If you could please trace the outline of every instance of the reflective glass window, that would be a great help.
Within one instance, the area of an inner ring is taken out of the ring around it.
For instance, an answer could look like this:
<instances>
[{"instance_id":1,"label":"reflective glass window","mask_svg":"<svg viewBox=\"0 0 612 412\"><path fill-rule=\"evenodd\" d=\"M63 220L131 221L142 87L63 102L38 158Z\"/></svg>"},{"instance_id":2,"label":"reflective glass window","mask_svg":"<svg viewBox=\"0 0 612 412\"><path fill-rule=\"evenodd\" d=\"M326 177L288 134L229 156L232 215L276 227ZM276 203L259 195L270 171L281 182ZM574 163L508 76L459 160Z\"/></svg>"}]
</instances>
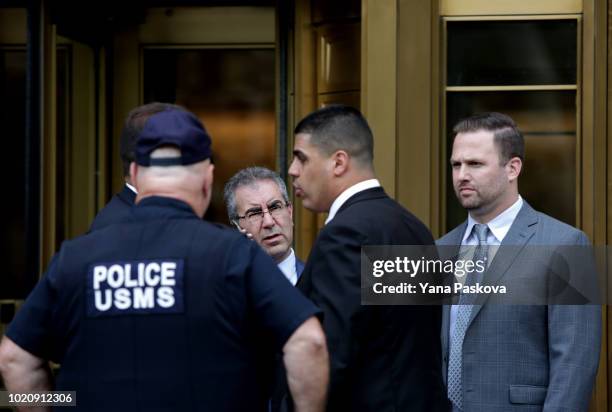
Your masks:
<instances>
[{"instance_id":1,"label":"reflective glass window","mask_svg":"<svg viewBox=\"0 0 612 412\"><path fill-rule=\"evenodd\" d=\"M448 39L447 56L447 86L496 85L532 85L575 84L577 77L577 19L561 20L489 21L448 21L447 32Z\"/></svg>"},{"instance_id":2,"label":"reflective glass window","mask_svg":"<svg viewBox=\"0 0 612 412\"><path fill-rule=\"evenodd\" d=\"M516 92L471 92L447 94L447 122L448 126L447 145L447 159L452 154L452 128L461 119L480 112L495 111L507 114L513 118L524 135L526 158L519 181L519 192L533 207L574 226L576 211L576 138L577 134L576 115L576 91L518 91ZM447 229L451 229L461 223L468 216L457 200L453 189L451 170L447 163Z\"/></svg>"},{"instance_id":3,"label":"reflective glass window","mask_svg":"<svg viewBox=\"0 0 612 412\"><path fill-rule=\"evenodd\" d=\"M3 130L4 158L0 165L0 174L6 177L3 182L5 193L10 194L0 205L1 212L5 219L0 238L0 250L1 258L4 263L2 272L0 276L0 298L9 299L24 298L29 290L29 277L25 276L26 267L25 176L25 146L25 114L26 104L25 100L26 82L26 49L0 48L0 120Z\"/></svg>"},{"instance_id":4,"label":"reflective glass window","mask_svg":"<svg viewBox=\"0 0 612 412\"><path fill-rule=\"evenodd\" d=\"M226 223L228 219L223 199L223 188L226 181L241 168L256 165L275 169L277 155L275 133L275 49L238 49L234 48L206 49L153 49L144 50L144 102L159 101L179 104L194 112L204 123L213 139L213 153L215 165L215 175L212 203L205 217L209 220Z\"/></svg>"}]
</instances>

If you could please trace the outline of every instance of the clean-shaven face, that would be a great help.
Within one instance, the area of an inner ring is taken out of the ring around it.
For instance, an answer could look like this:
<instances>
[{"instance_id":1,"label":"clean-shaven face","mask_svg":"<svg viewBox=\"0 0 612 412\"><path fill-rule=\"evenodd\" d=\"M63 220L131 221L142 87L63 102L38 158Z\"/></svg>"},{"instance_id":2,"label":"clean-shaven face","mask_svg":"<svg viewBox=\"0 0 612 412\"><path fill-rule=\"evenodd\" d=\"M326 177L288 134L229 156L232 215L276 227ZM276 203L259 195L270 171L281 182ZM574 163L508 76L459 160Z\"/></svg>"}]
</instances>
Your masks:
<instances>
[{"instance_id":1,"label":"clean-shaven face","mask_svg":"<svg viewBox=\"0 0 612 412\"><path fill-rule=\"evenodd\" d=\"M276 182L272 180L261 180L251 185L239 186L234 193L238 215L243 216L264 211L262 220L258 223L246 218L238 220L239 225L253 235L253 239L278 263L289 255L292 242L293 230L292 209L291 204L287 205Z\"/></svg>"}]
</instances>

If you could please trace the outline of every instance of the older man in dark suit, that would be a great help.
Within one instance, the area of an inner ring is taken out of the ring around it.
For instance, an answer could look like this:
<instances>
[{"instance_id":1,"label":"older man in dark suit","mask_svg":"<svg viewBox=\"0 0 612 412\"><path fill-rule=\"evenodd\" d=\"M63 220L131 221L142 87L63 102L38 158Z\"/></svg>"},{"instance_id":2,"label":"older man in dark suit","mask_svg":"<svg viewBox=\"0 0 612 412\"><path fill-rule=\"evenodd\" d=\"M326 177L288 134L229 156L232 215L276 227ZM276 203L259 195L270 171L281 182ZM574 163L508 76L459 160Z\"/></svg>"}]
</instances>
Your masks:
<instances>
[{"instance_id":1,"label":"older man in dark suit","mask_svg":"<svg viewBox=\"0 0 612 412\"><path fill-rule=\"evenodd\" d=\"M439 332L442 308L425 306L361 306L360 248L365 245L433 245L433 238L428 229L413 215L386 195L375 176L373 168L373 136L366 121L358 110L341 104L323 108L305 117L295 128L294 159L289 169L297 197L301 198L305 207L316 212L329 212L325 227L320 231L297 287L324 311L324 325L330 353L330 383L328 411L430 411L446 410L447 406L442 384Z\"/></svg>"},{"instance_id":2,"label":"older man in dark suit","mask_svg":"<svg viewBox=\"0 0 612 412\"><path fill-rule=\"evenodd\" d=\"M124 178L124 185L121 191L116 194L95 217L90 227L89 231L97 230L111 224L119 222L128 218L131 208L134 204L136 196L136 190L130 178L130 165L134 160L134 150L137 138L142 130L147 119L155 114L171 108L182 110L179 106L166 103L153 102L148 104L137 107L130 112L127 117L120 138L120 155L122 162L122 167Z\"/></svg>"},{"instance_id":3,"label":"older man in dark suit","mask_svg":"<svg viewBox=\"0 0 612 412\"><path fill-rule=\"evenodd\" d=\"M293 207L290 201L285 183L277 173L264 167L249 167L240 170L228 180L224 188L224 198L230 222L241 231L256 241L275 262L283 273L292 284L296 284L304 268L304 263L296 256L292 247L293 241Z\"/></svg>"}]
</instances>

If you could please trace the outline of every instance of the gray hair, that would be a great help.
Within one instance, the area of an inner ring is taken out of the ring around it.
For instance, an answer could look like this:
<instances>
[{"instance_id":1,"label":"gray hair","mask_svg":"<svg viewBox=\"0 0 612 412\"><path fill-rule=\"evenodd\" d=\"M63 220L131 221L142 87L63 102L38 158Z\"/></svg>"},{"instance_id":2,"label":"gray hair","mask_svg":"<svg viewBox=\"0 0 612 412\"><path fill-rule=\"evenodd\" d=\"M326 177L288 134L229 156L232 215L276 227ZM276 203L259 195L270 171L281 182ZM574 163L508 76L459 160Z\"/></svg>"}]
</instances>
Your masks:
<instances>
[{"instance_id":1,"label":"gray hair","mask_svg":"<svg viewBox=\"0 0 612 412\"><path fill-rule=\"evenodd\" d=\"M249 167L239 171L229 179L224 188L224 199L230 221L236 219L238 215L235 196L235 192L239 187L252 185L259 181L266 180L274 181L277 185L285 202L289 203L289 199L287 189L285 183L277 173L269 169L262 167Z\"/></svg>"}]
</instances>

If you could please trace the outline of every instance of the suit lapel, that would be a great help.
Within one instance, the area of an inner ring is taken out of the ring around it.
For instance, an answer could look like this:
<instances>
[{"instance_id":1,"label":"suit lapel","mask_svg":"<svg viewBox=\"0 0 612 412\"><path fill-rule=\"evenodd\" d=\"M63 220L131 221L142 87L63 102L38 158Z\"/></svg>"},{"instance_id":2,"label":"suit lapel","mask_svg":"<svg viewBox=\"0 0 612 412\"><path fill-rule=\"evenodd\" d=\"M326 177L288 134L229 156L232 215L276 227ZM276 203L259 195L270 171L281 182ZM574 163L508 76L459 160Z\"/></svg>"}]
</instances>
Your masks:
<instances>
[{"instance_id":1,"label":"suit lapel","mask_svg":"<svg viewBox=\"0 0 612 412\"><path fill-rule=\"evenodd\" d=\"M461 247L461 243L467 227L467 220L446 235L443 239L443 241L439 240L435 243L439 247L444 247L440 250L443 252L440 257L441 259L450 260L456 260L458 256Z\"/></svg>"},{"instance_id":2,"label":"suit lapel","mask_svg":"<svg viewBox=\"0 0 612 412\"><path fill-rule=\"evenodd\" d=\"M300 278L304 269L304 263L299 259L298 259L296 255L295 264L296 271L298 282Z\"/></svg>"},{"instance_id":3,"label":"suit lapel","mask_svg":"<svg viewBox=\"0 0 612 412\"><path fill-rule=\"evenodd\" d=\"M499 249L485 274L483 284L486 285L499 285L501 280L505 275L512 264L528 242L534 235L537 227L538 217L535 211L525 202L507 234L504 238ZM478 314L489 296L490 295L484 294L477 299L473 308L470 319L470 324ZM503 248L503 246L513 246L509 248Z\"/></svg>"},{"instance_id":4,"label":"suit lapel","mask_svg":"<svg viewBox=\"0 0 612 412\"><path fill-rule=\"evenodd\" d=\"M337 211L336 216L342 213L352 205L362 201L385 198L388 197L381 186L360 191L346 200ZM311 263L310 261L313 254L317 249L317 239L315 242L310 253L310 255L306 262L301 276L299 276L296 286L299 289L308 297L310 291ZM333 219L328 224L333 224Z\"/></svg>"}]
</instances>

